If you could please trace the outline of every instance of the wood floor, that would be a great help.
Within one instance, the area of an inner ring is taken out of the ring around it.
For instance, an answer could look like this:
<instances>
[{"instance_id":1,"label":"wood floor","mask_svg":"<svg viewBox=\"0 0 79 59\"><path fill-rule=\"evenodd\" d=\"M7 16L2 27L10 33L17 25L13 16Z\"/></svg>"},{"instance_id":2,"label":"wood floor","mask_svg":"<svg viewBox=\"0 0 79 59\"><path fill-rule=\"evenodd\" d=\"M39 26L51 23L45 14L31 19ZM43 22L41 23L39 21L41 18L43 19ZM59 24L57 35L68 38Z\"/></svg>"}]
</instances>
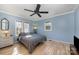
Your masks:
<instances>
[{"instance_id":1,"label":"wood floor","mask_svg":"<svg viewBox=\"0 0 79 59\"><path fill-rule=\"evenodd\" d=\"M39 45L36 47L31 55L70 55L70 46L71 45L67 44L61 42L51 41L48 41L44 42L44 43ZM0 55L29 55L28 49L23 45L21 43L18 43L14 44L14 45L3 48L0 49Z\"/></svg>"}]
</instances>

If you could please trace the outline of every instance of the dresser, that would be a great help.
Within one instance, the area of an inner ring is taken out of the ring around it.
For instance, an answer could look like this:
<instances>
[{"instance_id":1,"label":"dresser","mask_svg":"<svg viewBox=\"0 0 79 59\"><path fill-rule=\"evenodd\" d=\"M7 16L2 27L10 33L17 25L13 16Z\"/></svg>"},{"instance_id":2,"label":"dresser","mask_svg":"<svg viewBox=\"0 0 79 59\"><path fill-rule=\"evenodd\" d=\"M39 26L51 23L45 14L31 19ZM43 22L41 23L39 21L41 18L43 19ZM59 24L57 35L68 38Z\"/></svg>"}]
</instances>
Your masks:
<instances>
[{"instance_id":1,"label":"dresser","mask_svg":"<svg viewBox=\"0 0 79 59\"><path fill-rule=\"evenodd\" d=\"M8 46L13 45L14 42L12 37L9 32L6 37L5 34L0 31L0 48L2 48Z\"/></svg>"}]
</instances>

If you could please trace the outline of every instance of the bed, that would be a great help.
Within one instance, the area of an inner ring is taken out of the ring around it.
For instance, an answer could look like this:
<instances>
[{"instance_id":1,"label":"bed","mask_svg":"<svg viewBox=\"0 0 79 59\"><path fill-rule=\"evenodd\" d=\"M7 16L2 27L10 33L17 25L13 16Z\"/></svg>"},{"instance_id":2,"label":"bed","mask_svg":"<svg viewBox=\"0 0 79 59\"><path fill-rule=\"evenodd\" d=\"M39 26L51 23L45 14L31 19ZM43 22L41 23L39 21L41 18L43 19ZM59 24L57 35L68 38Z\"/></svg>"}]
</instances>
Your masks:
<instances>
[{"instance_id":1,"label":"bed","mask_svg":"<svg viewBox=\"0 0 79 59\"><path fill-rule=\"evenodd\" d=\"M19 38L18 36L19 43L20 41L23 45L24 43L24 46L28 48L29 53L33 53L32 52L38 44L47 40L46 37L46 36L36 33L31 32L29 33L20 33Z\"/></svg>"}]
</instances>

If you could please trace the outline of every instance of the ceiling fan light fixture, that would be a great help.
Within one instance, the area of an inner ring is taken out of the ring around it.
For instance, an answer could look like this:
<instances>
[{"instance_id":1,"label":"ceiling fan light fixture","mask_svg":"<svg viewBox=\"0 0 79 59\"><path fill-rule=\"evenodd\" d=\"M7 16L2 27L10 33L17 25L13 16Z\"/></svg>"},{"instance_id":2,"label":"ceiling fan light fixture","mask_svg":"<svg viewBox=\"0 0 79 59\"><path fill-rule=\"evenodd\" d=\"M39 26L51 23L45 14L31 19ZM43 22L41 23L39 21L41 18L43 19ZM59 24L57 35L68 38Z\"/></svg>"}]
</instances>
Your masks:
<instances>
[{"instance_id":1,"label":"ceiling fan light fixture","mask_svg":"<svg viewBox=\"0 0 79 59\"><path fill-rule=\"evenodd\" d=\"M39 11L41 6L40 4L37 4L36 9L34 11L26 9L24 9L25 11L34 12L34 13L29 16L32 16L36 14L40 17L43 17L39 14L41 13L42 14L47 14L49 12L47 11Z\"/></svg>"}]
</instances>

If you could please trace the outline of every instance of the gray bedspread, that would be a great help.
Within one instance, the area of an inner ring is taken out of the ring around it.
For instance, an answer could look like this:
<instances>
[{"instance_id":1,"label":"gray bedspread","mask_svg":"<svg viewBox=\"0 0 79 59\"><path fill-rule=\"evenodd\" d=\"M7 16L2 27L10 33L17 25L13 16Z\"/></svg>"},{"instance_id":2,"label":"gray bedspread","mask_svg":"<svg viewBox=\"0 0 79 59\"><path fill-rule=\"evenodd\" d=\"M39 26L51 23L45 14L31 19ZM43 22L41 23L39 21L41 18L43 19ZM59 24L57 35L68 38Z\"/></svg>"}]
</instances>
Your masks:
<instances>
[{"instance_id":1,"label":"gray bedspread","mask_svg":"<svg viewBox=\"0 0 79 59\"><path fill-rule=\"evenodd\" d=\"M38 44L42 42L46 41L46 37L45 36L40 34L32 33L33 34L29 34L21 35L19 37L19 41L25 45L28 49L31 54L32 52L36 46ZM22 34L23 34L23 33L22 32Z\"/></svg>"}]
</instances>

